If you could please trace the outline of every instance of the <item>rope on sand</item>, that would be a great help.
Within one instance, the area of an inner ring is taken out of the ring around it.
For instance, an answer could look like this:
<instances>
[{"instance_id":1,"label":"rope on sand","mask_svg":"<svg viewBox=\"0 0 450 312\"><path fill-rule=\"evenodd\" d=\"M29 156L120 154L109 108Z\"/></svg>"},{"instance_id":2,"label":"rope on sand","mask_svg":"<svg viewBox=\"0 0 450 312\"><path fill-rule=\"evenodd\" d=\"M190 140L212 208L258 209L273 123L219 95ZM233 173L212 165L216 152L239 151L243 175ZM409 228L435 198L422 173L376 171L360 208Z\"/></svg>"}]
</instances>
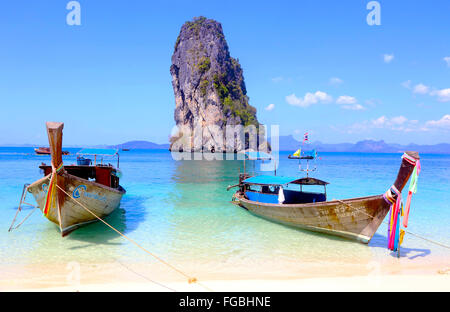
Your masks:
<instances>
[{"instance_id":1,"label":"rope on sand","mask_svg":"<svg viewBox=\"0 0 450 312\"><path fill-rule=\"evenodd\" d=\"M165 285L161 283L151 279L137 272L126 265L113 257L114 260L128 270L136 275L140 276L141 277L150 282L174 292L178 292L176 290Z\"/></svg>"},{"instance_id":2,"label":"rope on sand","mask_svg":"<svg viewBox=\"0 0 450 312\"><path fill-rule=\"evenodd\" d=\"M206 286L198 282L197 278L191 276L187 274L165 261L142 246L132 239L128 237L116 229L108 223L94 213L65 191L65 190L58 185L56 185L62 192L87 211L100 221L106 225L118 234L126 239L130 242L159 261L175 271L179 273L188 279L188 284L196 283L205 289L212 292L212 290Z\"/></svg>"}]
</instances>

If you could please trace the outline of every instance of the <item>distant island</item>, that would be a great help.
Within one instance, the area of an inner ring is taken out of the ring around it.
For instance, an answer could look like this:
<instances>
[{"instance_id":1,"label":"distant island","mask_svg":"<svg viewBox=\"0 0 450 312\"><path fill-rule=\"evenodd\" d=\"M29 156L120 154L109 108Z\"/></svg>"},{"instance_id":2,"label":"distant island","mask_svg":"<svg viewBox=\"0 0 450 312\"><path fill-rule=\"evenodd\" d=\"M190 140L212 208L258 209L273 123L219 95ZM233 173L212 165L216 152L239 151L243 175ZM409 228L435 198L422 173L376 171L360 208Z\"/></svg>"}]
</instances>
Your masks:
<instances>
[{"instance_id":1,"label":"distant island","mask_svg":"<svg viewBox=\"0 0 450 312\"><path fill-rule=\"evenodd\" d=\"M392 143L387 143L383 140L378 141L372 140L364 140L354 143L343 143L329 144L318 141L307 144L310 146L321 152L347 152L370 153L395 153L409 150L421 153L450 154L450 143L443 143L431 145L421 145L415 144L403 145ZM295 139L292 135L279 137L279 151L295 151L301 146L301 142Z\"/></svg>"},{"instance_id":2,"label":"distant island","mask_svg":"<svg viewBox=\"0 0 450 312\"><path fill-rule=\"evenodd\" d=\"M368 153L397 153L409 150L421 153L440 154L450 154L450 143L443 143L431 145L422 145L414 144L404 145L392 143L387 143L383 140L378 141L372 140L364 140L354 143L324 143L317 141L308 144L308 149L313 148L320 152L345 152ZM86 146L84 147L101 148L110 148L135 150L138 149L163 149L167 150L170 148L170 144L161 144L140 140L141 141L135 140L116 145L104 145ZM297 140L291 135L279 136L279 151L289 151L294 152L301 146L301 142ZM40 145L32 144L5 144L1 147L37 147ZM80 146L65 146L65 148L83 148Z\"/></svg>"},{"instance_id":3,"label":"distant island","mask_svg":"<svg viewBox=\"0 0 450 312\"><path fill-rule=\"evenodd\" d=\"M244 80L243 70L238 59L231 56L221 23L212 19L201 16L183 24L175 44L170 70L175 99L174 117L178 130L170 139L172 149L177 151L186 150L199 152L204 151L229 152L245 150L249 145L249 140L239 136L235 136L234 143L227 146L227 141L224 134L226 126L248 126L252 125L258 128L260 124L256 115L256 108L250 105ZM203 130L199 137L194 137L195 128L200 125ZM262 149L266 143L262 138L257 144Z\"/></svg>"},{"instance_id":4,"label":"distant island","mask_svg":"<svg viewBox=\"0 0 450 312\"><path fill-rule=\"evenodd\" d=\"M131 149L129 150L136 149L169 149L170 145L168 144L159 144L147 141L130 141L121 144L110 146L108 147L110 148L125 149Z\"/></svg>"}]
</instances>

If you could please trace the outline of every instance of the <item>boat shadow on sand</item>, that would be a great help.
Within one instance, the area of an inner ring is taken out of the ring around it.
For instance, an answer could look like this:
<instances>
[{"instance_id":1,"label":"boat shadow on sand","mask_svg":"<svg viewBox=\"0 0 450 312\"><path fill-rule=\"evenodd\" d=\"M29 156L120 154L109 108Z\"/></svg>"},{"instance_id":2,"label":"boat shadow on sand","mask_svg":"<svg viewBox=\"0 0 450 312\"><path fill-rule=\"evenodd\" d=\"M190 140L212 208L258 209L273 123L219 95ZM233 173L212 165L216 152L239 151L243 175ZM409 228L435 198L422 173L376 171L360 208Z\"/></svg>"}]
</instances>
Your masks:
<instances>
[{"instance_id":1,"label":"boat shadow on sand","mask_svg":"<svg viewBox=\"0 0 450 312\"><path fill-rule=\"evenodd\" d=\"M400 252L400 257L406 257L411 260L415 259L416 258L421 257L423 258L428 256L432 254L430 249L415 248L410 248L402 246L401 245ZM368 245L370 247L387 249L387 236L382 235L378 234L375 234L372 239ZM398 257L398 253L396 252L389 252L390 256L394 257Z\"/></svg>"},{"instance_id":2,"label":"boat shadow on sand","mask_svg":"<svg viewBox=\"0 0 450 312\"><path fill-rule=\"evenodd\" d=\"M125 195L122 199L120 207L103 220L123 234L127 235L137 229L140 223L144 221L147 213L145 210L144 203L146 199L142 197ZM92 244L99 245L106 245L117 246L122 245L123 242L111 242L111 240L119 238L120 235L100 221L97 221L82 227L68 235L67 239L88 243L84 245L71 247L70 249L78 249L92 246Z\"/></svg>"},{"instance_id":3,"label":"boat shadow on sand","mask_svg":"<svg viewBox=\"0 0 450 312\"><path fill-rule=\"evenodd\" d=\"M337 241L342 242L346 242L354 244L361 244L342 237L331 235L324 233L314 232L303 229L298 228L283 224L278 225L284 226L293 230L298 231L310 236L320 237L325 239ZM402 246L400 249L400 257L406 257L412 260L419 257L423 258L431 255L431 249L411 248ZM375 233L371 240L367 246L371 248L382 248L387 250L387 236ZM398 257L398 253L390 251L389 255L396 258ZM264 220L266 220L264 217L256 216Z\"/></svg>"}]
</instances>

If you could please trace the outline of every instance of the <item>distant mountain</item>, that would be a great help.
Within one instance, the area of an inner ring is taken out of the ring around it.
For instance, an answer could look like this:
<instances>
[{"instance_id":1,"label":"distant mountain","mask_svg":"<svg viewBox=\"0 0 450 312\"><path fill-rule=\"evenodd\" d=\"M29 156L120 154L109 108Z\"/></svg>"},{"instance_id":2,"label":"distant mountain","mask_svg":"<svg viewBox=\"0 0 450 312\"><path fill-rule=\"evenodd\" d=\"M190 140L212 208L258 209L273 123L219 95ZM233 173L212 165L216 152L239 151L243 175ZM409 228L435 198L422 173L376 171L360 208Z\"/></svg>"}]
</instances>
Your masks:
<instances>
[{"instance_id":1,"label":"distant mountain","mask_svg":"<svg viewBox=\"0 0 450 312\"><path fill-rule=\"evenodd\" d=\"M316 149L321 151L336 152L342 152L349 151L355 144L349 143L331 144L327 144L317 141L313 143L313 144ZM279 151L295 151L302 146L302 142L296 140L292 135L286 136L279 136Z\"/></svg>"},{"instance_id":2,"label":"distant mountain","mask_svg":"<svg viewBox=\"0 0 450 312\"><path fill-rule=\"evenodd\" d=\"M3 144L0 146L5 147L38 147L41 145L33 144L10 144L6 143L8 144Z\"/></svg>"},{"instance_id":3,"label":"distant mountain","mask_svg":"<svg viewBox=\"0 0 450 312\"><path fill-rule=\"evenodd\" d=\"M129 149L168 149L170 145L168 144L159 144L151 142L145 141L130 141L125 143L113 146L111 146L111 148L124 149L122 148Z\"/></svg>"},{"instance_id":4,"label":"distant mountain","mask_svg":"<svg viewBox=\"0 0 450 312\"><path fill-rule=\"evenodd\" d=\"M450 143L443 143L432 145L424 145L412 144L404 145L388 143L382 140L378 141L372 140L364 140L356 143L345 143L329 144L318 141L308 144L320 152L349 152L372 153L394 153L406 151L416 151L420 153L443 154L450 154ZM125 143L111 146L102 145L90 146L93 148L141 149L169 149L170 144L161 144L145 141L130 141ZM297 140L291 135L279 137L279 150L295 152L302 145L300 141ZM42 145L25 144L9 145L4 145L1 147L37 147ZM75 146L70 146L70 148L80 148Z\"/></svg>"},{"instance_id":5,"label":"distant mountain","mask_svg":"<svg viewBox=\"0 0 450 312\"><path fill-rule=\"evenodd\" d=\"M378 141L368 140L364 140L356 143L347 151L352 152L384 153L392 153L399 152L401 148L400 146L395 147L386 143L382 140Z\"/></svg>"},{"instance_id":6,"label":"distant mountain","mask_svg":"<svg viewBox=\"0 0 450 312\"><path fill-rule=\"evenodd\" d=\"M382 140L378 141L372 140L364 140L356 143L347 143L327 144L317 141L312 143L311 146L317 150L323 152L350 152L373 153L393 153L406 151L408 150L423 153L450 154L450 143L444 143L432 145L420 145L414 144L404 145L387 143ZM279 137L279 151L291 151L293 152L301 146L301 142L296 140L292 135Z\"/></svg>"},{"instance_id":7,"label":"distant mountain","mask_svg":"<svg viewBox=\"0 0 450 312\"><path fill-rule=\"evenodd\" d=\"M418 151L424 153L446 154L450 153L450 144L446 143L440 143L442 144L428 145L421 145L411 144L407 145L404 149L407 150Z\"/></svg>"},{"instance_id":8,"label":"distant mountain","mask_svg":"<svg viewBox=\"0 0 450 312\"><path fill-rule=\"evenodd\" d=\"M287 135L289 136L280 136L279 139L279 150L282 151L287 151L292 150L294 151L298 149L301 143L295 139L292 135ZM270 142L270 137L269 140Z\"/></svg>"},{"instance_id":9,"label":"distant mountain","mask_svg":"<svg viewBox=\"0 0 450 312\"><path fill-rule=\"evenodd\" d=\"M345 152L352 148L355 145L351 143L344 143L332 144L328 144L317 141L313 143L316 149L321 151L334 152Z\"/></svg>"}]
</instances>

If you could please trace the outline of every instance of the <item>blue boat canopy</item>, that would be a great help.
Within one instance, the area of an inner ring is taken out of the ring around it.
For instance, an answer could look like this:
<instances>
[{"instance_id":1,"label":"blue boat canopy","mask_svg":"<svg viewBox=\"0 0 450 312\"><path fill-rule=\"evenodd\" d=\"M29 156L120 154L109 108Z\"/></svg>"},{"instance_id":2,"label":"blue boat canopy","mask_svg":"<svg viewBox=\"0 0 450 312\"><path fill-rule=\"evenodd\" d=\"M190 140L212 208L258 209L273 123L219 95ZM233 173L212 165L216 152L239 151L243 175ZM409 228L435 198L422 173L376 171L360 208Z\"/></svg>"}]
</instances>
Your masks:
<instances>
[{"instance_id":1,"label":"blue boat canopy","mask_svg":"<svg viewBox=\"0 0 450 312\"><path fill-rule=\"evenodd\" d=\"M247 159L254 160L267 160L272 159L272 155L265 152L261 152L249 151L247 152L245 152L245 154L247 157Z\"/></svg>"},{"instance_id":2,"label":"blue boat canopy","mask_svg":"<svg viewBox=\"0 0 450 312\"><path fill-rule=\"evenodd\" d=\"M303 185L326 185L330 183L318 179L309 177L301 178L282 176L272 176L263 175L251 177L243 181L244 184L272 185L300 184Z\"/></svg>"},{"instance_id":3,"label":"blue boat canopy","mask_svg":"<svg viewBox=\"0 0 450 312\"><path fill-rule=\"evenodd\" d=\"M118 150L116 149L105 149L91 148L87 148L85 149L80 150L82 151L77 152L77 155L90 155L109 156L114 156L118 154Z\"/></svg>"}]
</instances>

